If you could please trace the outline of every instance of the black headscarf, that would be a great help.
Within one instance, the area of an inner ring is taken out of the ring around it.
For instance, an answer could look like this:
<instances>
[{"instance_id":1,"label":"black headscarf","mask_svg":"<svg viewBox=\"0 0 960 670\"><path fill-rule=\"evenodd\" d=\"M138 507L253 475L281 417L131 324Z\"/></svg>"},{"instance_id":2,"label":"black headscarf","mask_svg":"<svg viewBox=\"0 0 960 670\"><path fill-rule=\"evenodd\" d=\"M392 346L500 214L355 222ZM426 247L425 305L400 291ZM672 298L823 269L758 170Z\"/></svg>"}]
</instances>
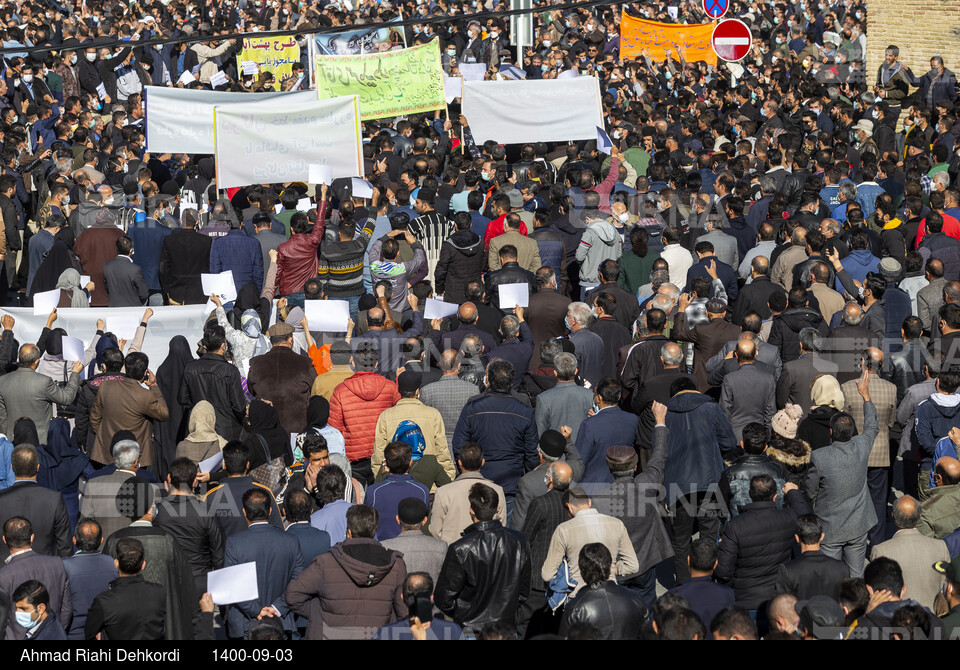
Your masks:
<instances>
[{"instance_id":1,"label":"black headscarf","mask_svg":"<svg viewBox=\"0 0 960 670\"><path fill-rule=\"evenodd\" d=\"M178 397L185 367L190 362L194 360L190 345L184 336L178 335L170 340L168 356L160 366L156 374L157 382L168 408L170 416L166 422L155 422L154 430L158 441L158 467L161 480L165 479L169 466L175 458L177 444L186 437L187 433L189 415L179 403Z\"/></svg>"},{"instance_id":2,"label":"black headscarf","mask_svg":"<svg viewBox=\"0 0 960 670\"><path fill-rule=\"evenodd\" d=\"M329 417L330 409L330 405L328 400L322 396L312 396L308 402L306 417L306 424L302 432L306 432L312 428L319 429L326 427Z\"/></svg>"},{"instance_id":3,"label":"black headscarf","mask_svg":"<svg viewBox=\"0 0 960 670\"><path fill-rule=\"evenodd\" d=\"M52 420L48 429L46 445L42 445L38 450L40 458L40 470L38 476L38 484L52 490L61 491L76 483L90 460L77 448L71 437L69 422L61 417Z\"/></svg>"},{"instance_id":4,"label":"black headscarf","mask_svg":"<svg viewBox=\"0 0 960 670\"><path fill-rule=\"evenodd\" d=\"M37 269L31 288L31 295L55 289L63 272L68 269L80 270L74 263L71 253L67 245L62 240L56 240Z\"/></svg>"},{"instance_id":5,"label":"black headscarf","mask_svg":"<svg viewBox=\"0 0 960 670\"><path fill-rule=\"evenodd\" d=\"M57 328L50 331L44 343L44 353L50 356L62 356L62 340L64 333L62 329Z\"/></svg>"},{"instance_id":6,"label":"black headscarf","mask_svg":"<svg viewBox=\"0 0 960 670\"><path fill-rule=\"evenodd\" d=\"M39 448L40 444L37 428L33 420L25 417L16 420L14 427L14 432L13 443L15 447L26 444Z\"/></svg>"},{"instance_id":7,"label":"black headscarf","mask_svg":"<svg viewBox=\"0 0 960 670\"><path fill-rule=\"evenodd\" d=\"M238 330L242 330L241 317L245 311L251 309L256 311L260 319L261 325L261 332L266 331L270 318L271 304L266 298L262 298L254 282L249 281L240 288L232 310L226 315L232 327Z\"/></svg>"},{"instance_id":8,"label":"black headscarf","mask_svg":"<svg viewBox=\"0 0 960 670\"><path fill-rule=\"evenodd\" d=\"M251 444L259 435L267 442L271 460L281 456L287 466L293 464L290 446L290 436L281 425L275 408L259 399L254 399L249 406L248 416L245 420L245 428L251 435ZM251 467L254 467L252 457Z\"/></svg>"}]
</instances>

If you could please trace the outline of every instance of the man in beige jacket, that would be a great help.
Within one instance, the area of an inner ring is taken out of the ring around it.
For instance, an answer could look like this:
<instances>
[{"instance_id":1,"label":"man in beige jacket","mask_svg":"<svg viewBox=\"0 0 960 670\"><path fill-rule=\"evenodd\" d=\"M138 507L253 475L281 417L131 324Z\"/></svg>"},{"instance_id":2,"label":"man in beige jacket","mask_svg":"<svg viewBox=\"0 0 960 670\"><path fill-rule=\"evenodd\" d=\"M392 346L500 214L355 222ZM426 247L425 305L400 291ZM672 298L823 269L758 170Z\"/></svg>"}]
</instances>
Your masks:
<instances>
[{"instance_id":1,"label":"man in beige jacket","mask_svg":"<svg viewBox=\"0 0 960 670\"><path fill-rule=\"evenodd\" d=\"M905 599L915 600L926 608L933 609L936 596L943 585L943 575L926 567L940 561L950 561L948 547L943 540L927 537L922 534L916 529L920 522L922 509L920 503L910 495L904 495L897 500L893 508L893 516L897 531L892 538L874 546L871 555L871 561L883 557L893 559L901 566L906 590Z\"/></svg>"},{"instance_id":2,"label":"man in beige jacket","mask_svg":"<svg viewBox=\"0 0 960 670\"><path fill-rule=\"evenodd\" d=\"M418 425L424 437L425 442L424 455L433 455L452 481L456 476L456 471L452 462L447 444L444 421L439 411L422 403L419 399L422 377L419 372L405 371L399 375L397 380L400 399L396 405L381 412L376 425L374 450L371 460L371 466L374 473L378 473L383 463L385 446L392 440L399 425L404 421L412 421Z\"/></svg>"},{"instance_id":3,"label":"man in beige jacket","mask_svg":"<svg viewBox=\"0 0 960 670\"><path fill-rule=\"evenodd\" d=\"M554 532L540 575L547 583L555 577L563 559L566 558L571 579L578 583L572 594L576 594L584 584L579 571L579 554L585 545L597 542L602 543L609 550L617 568L614 576L628 576L639 572L639 562L624 523L615 517L605 515L592 508L592 501L580 486L572 486L564 494L563 502L571 519L559 525Z\"/></svg>"},{"instance_id":4,"label":"man in beige jacket","mask_svg":"<svg viewBox=\"0 0 960 670\"><path fill-rule=\"evenodd\" d=\"M460 447L457 463L462 473L452 482L437 489L431 511L429 530L432 535L450 544L460 539L464 530L475 522L470 515L469 491L474 484L482 483L496 491L499 499L499 505L494 519L506 526L506 502L502 487L487 479L479 472L484 465L483 450L479 444L467 442Z\"/></svg>"},{"instance_id":5,"label":"man in beige jacket","mask_svg":"<svg viewBox=\"0 0 960 670\"><path fill-rule=\"evenodd\" d=\"M512 245L516 247L518 252L518 262L520 267L534 273L541 267L542 263L538 245L536 241L527 237L519 232L521 222L519 216L511 213L507 215L503 224L505 233L491 239L488 257L488 263L491 270L499 270L502 266L500 258L500 249L506 245Z\"/></svg>"},{"instance_id":6,"label":"man in beige jacket","mask_svg":"<svg viewBox=\"0 0 960 670\"><path fill-rule=\"evenodd\" d=\"M210 79L220 68L214 59L224 54L230 47L236 43L235 39L224 41L219 47L213 47L213 42L203 42L192 45L190 48L196 53L200 67L199 80L204 84L210 84Z\"/></svg>"}]
</instances>

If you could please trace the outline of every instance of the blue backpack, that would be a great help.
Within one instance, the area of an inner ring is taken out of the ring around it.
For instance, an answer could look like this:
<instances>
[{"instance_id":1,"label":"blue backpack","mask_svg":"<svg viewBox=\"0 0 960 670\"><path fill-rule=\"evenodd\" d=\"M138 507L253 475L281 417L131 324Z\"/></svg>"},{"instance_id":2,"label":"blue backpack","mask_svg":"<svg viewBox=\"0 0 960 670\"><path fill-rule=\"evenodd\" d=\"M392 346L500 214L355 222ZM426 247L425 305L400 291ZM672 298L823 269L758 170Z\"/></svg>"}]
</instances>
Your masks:
<instances>
[{"instance_id":1,"label":"blue backpack","mask_svg":"<svg viewBox=\"0 0 960 670\"><path fill-rule=\"evenodd\" d=\"M393 436L392 441L398 441L406 443L410 445L412 450L412 457L415 464L422 457L425 449L425 441L424 436L419 426L415 422L408 420L404 420L399 425Z\"/></svg>"}]
</instances>

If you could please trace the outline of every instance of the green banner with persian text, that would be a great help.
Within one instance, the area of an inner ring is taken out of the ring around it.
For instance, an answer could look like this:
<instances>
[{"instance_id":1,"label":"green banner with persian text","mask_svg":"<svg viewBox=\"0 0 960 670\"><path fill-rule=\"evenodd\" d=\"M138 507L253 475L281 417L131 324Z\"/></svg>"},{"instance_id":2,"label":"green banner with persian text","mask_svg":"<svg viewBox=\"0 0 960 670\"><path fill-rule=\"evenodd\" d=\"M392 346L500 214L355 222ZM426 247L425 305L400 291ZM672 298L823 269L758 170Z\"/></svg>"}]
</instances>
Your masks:
<instances>
[{"instance_id":1,"label":"green banner with persian text","mask_svg":"<svg viewBox=\"0 0 960 670\"><path fill-rule=\"evenodd\" d=\"M322 100L347 95L358 95L360 104L361 118L365 120L397 116L446 108L443 74L438 39L429 43L401 50L361 55L316 55L315 66L318 98Z\"/></svg>"}]
</instances>

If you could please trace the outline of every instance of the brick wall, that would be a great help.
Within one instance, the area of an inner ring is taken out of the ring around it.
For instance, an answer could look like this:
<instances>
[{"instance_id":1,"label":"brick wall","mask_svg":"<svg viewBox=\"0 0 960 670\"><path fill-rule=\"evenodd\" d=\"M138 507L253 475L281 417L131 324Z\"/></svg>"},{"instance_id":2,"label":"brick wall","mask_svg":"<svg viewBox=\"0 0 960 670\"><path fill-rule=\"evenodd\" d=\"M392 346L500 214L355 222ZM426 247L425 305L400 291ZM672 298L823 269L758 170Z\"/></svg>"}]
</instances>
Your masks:
<instances>
[{"instance_id":1,"label":"brick wall","mask_svg":"<svg viewBox=\"0 0 960 670\"><path fill-rule=\"evenodd\" d=\"M900 50L900 60L911 68L915 75L920 76L929 70L929 60L931 56L942 55L946 67L956 73L960 71L960 0L868 0L868 21L866 67L869 85L874 84L877 70L883 60L884 49L891 44L896 44Z\"/></svg>"}]
</instances>

